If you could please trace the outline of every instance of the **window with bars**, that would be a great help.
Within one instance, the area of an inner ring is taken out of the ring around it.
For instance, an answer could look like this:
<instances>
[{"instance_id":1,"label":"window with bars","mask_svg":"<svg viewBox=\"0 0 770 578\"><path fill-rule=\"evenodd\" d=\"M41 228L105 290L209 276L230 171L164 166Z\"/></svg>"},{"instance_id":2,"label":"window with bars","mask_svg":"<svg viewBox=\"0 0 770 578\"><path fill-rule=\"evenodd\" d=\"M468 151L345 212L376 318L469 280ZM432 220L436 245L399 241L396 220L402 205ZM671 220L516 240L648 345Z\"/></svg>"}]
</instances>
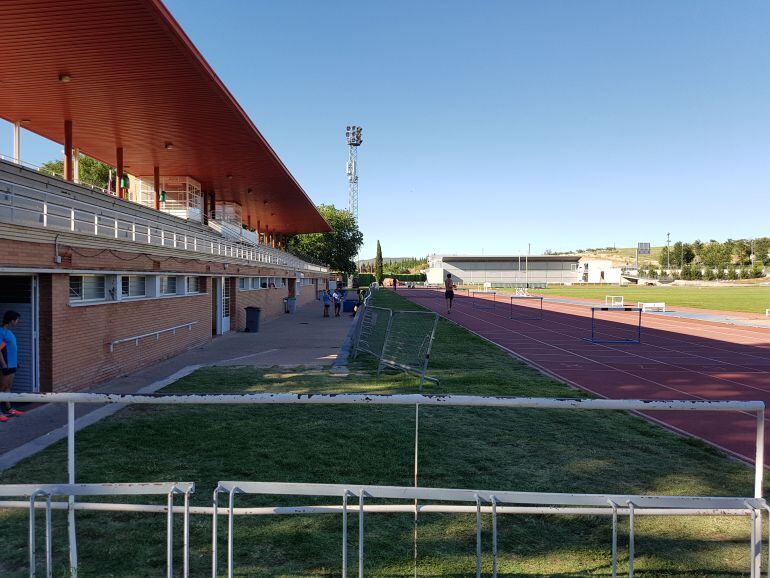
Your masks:
<instances>
[{"instance_id":1,"label":"window with bars","mask_svg":"<svg viewBox=\"0 0 770 578\"><path fill-rule=\"evenodd\" d=\"M70 276L69 281L69 285L70 301L74 302L97 301L102 301L106 300L106 276L100 275L79 275L77 276Z\"/></svg>"},{"instance_id":2,"label":"window with bars","mask_svg":"<svg viewBox=\"0 0 770 578\"><path fill-rule=\"evenodd\" d=\"M136 276L133 275L129 276L121 276L121 298L142 297L146 296L146 276Z\"/></svg>"},{"instance_id":3,"label":"window with bars","mask_svg":"<svg viewBox=\"0 0 770 578\"><path fill-rule=\"evenodd\" d=\"M176 277L170 276L160 276L160 291L161 295L175 295L177 292L177 281Z\"/></svg>"},{"instance_id":4,"label":"window with bars","mask_svg":"<svg viewBox=\"0 0 770 578\"><path fill-rule=\"evenodd\" d=\"M186 291L188 294L193 293L200 293L201 289L200 277L194 276L188 276L187 279L187 284Z\"/></svg>"}]
</instances>

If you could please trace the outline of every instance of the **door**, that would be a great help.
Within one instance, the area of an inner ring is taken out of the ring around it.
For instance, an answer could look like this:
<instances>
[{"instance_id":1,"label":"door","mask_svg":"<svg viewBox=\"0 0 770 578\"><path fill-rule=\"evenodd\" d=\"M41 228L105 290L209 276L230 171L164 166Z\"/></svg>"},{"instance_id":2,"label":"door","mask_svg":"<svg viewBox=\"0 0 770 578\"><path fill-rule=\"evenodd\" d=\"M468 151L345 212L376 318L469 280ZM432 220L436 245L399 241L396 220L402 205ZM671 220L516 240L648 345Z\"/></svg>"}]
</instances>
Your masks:
<instances>
[{"instance_id":1,"label":"door","mask_svg":"<svg viewBox=\"0 0 770 578\"><path fill-rule=\"evenodd\" d=\"M19 352L18 361L18 369L15 375L12 390L14 392L39 392L38 347L38 311L37 278L33 276L0 276L0 319L8 309L20 313L20 319L13 331L16 337Z\"/></svg>"},{"instance_id":2,"label":"door","mask_svg":"<svg viewBox=\"0 0 770 578\"><path fill-rule=\"evenodd\" d=\"M222 333L230 332L231 295L231 278L222 278Z\"/></svg>"}]
</instances>

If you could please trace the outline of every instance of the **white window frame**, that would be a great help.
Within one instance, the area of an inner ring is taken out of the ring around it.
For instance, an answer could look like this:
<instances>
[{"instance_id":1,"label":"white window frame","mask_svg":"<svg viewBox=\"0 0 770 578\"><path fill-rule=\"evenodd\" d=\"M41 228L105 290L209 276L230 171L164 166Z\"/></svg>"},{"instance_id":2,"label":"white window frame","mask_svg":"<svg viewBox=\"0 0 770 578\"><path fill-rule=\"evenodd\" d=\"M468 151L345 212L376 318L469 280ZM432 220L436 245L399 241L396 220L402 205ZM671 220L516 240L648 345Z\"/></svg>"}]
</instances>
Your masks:
<instances>
[{"instance_id":1,"label":"white window frame","mask_svg":"<svg viewBox=\"0 0 770 578\"><path fill-rule=\"evenodd\" d=\"M120 284L118 288L120 295L120 300L136 299L141 298L147 298L147 276L141 275L120 275ZM143 291L141 294L131 294L131 279L142 279ZM129 293L123 293L123 285L124 281L128 283Z\"/></svg>"},{"instance_id":2,"label":"white window frame","mask_svg":"<svg viewBox=\"0 0 770 578\"><path fill-rule=\"evenodd\" d=\"M179 285L178 280L176 276L168 275L159 276L159 296L164 297L170 296L174 296L178 295L179 289ZM164 279L168 285L168 281L173 280L174 288L174 292L164 291Z\"/></svg>"},{"instance_id":3,"label":"white window frame","mask_svg":"<svg viewBox=\"0 0 770 578\"><path fill-rule=\"evenodd\" d=\"M201 276L187 276L185 281L186 289L186 294L201 294ZM190 283L193 279L196 285L197 285L193 291L190 287Z\"/></svg>"},{"instance_id":4,"label":"white window frame","mask_svg":"<svg viewBox=\"0 0 770 578\"><path fill-rule=\"evenodd\" d=\"M70 292L69 299L70 303L96 303L108 301L109 280L107 275L87 274L81 275L69 275L69 282L74 278L80 278L80 295L73 297L70 286L68 283L68 288ZM103 287L102 296L98 298L85 298L85 278L102 278L103 282Z\"/></svg>"}]
</instances>

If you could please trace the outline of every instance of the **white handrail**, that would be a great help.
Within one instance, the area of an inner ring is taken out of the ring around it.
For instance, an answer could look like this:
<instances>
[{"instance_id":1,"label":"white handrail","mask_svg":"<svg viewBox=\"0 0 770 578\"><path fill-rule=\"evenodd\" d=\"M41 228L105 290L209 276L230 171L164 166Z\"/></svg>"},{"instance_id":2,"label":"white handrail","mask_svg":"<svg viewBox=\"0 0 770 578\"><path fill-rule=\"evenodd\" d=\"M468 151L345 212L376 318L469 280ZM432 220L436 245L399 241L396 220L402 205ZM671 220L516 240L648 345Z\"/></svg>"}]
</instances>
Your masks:
<instances>
[{"instance_id":1,"label":"white handrail","mask_svg":"<svg viewBox=\"0 0 770 578\"><path fill-rule=\"evenodd\" d=\"M130 337L112 341L109 347L110 353L114 352L114 346L123 343L134 341L137 347L139 344L139 340L148 337L155 336L157 341L161 333L171 332L176 333L176 330L186 327L191 331L193 325L197 324L198 321L191 322L160 330Z\"/></svg>"},{"instance_id":2,"label":"white handrail","mask_svg":"<svg viewBox=\"0 0 770 578\"><path fill-rule=\"evenodd\" d=\"M159 218L141 213L133 214L114 205L109 208L95 205L52 190L43 190L0 178L0 185L6 189L0 192L0 221L85 234L213 255L218 255L281 266L288 269L303 270L326 273L328 268L308 263L285 252L272 248L241 242L230 242L219 236L206 234L192 227L176 226L164 222L166 216Z\"/></svg>"}]
</instances>

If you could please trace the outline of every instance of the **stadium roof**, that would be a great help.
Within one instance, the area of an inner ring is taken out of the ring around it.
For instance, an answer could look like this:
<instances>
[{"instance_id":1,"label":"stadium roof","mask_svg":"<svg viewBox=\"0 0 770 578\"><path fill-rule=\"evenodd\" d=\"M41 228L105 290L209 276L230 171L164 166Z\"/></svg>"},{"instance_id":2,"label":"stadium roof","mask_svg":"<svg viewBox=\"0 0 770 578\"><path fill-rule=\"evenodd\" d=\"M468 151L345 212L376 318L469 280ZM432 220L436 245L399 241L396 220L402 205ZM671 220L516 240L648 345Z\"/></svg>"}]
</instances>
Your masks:
<instances>
[{"instance_id":1,"label":"stadium roof","mask_svg":"<svg viewBox=\"0 0 770 578\"><path fill-rule=\"evenodd\" d=\"M560 261L577 262L581 260L581 255L519 255L497 256L492 255L480 256L474 256L442 256L441 260L445 262L466 262L470 261L485 262L508 262L528 259L529 262Z\"/></svg>"},{"instance_id":2,"label":"stadium roof","mask_svg":"<svg viewBox=\"0 0 770 578\"><path fill-rule=\"evenodd\" d=\"M215 191L217 199L239 202L255 227L258 220L272 230L289 233L331 230L303 190L160 0L4 0L2 4L2 33L0 37L0 117L12 122L21 122L23 128L60 143L64 142L64 119L73 121L73 144L84 153L115 167L117 147L123 147L125 172L136 175L153 175L153 166L159 166L162 175L189 176L201 182L204 192Z\"/></svg>"}]
</instances>

